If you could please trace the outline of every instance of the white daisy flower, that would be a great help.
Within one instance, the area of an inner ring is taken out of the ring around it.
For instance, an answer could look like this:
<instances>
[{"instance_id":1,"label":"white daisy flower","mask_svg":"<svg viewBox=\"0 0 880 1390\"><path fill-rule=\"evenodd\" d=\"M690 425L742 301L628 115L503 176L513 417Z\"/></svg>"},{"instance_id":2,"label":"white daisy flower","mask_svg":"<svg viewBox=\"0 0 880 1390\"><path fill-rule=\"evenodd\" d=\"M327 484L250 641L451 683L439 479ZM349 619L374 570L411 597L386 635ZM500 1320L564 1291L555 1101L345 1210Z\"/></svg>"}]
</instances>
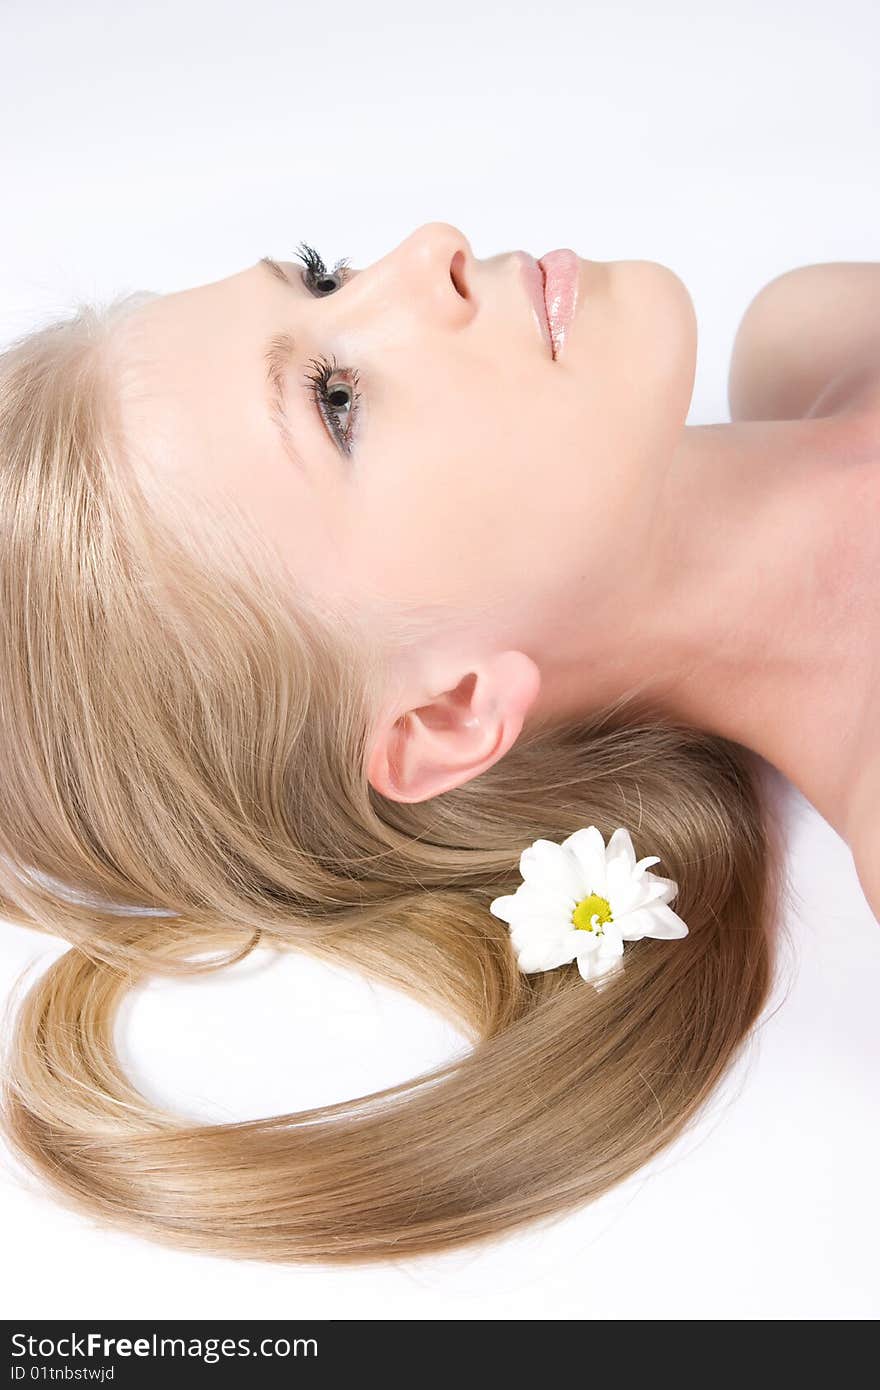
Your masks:
<instances>
[{"instance_id":1,"label":"white daisy flower","mask_svg":"<svg viewBox=\"0 0 880 1390\"><path fill-rule=\"evenodd\" d=\"M621 966L625 942L650 937L665 939L681 938L689 933L686 923L667 905L678 893L678 883L647 871L650 865L661 862L656 854L637 861L629 831L622 826L615 830L606 845L597 826L578 829L560 844L540 838L522 852L519 867L523 881L513 894L494 898L488 910L508 924L520 969L529 974L549 970L576 960L581 977L591 982Z\"/></svg>"}]
</instances>

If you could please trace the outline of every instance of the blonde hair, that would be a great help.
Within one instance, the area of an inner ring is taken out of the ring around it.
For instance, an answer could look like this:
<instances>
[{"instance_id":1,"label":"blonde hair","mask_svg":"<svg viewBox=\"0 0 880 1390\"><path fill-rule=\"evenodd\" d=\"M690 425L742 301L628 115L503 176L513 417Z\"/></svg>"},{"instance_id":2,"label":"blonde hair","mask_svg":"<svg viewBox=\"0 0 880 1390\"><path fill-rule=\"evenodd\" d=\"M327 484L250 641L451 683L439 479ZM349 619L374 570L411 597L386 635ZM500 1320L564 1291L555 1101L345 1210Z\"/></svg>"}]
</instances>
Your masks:
<instances>
[{"instance_id":1,"label":"blonde hair","mask_svg":"<svg viewBox=\"0 0 880 1390\"><path fill-rule=\"evenodd\" d=\"M267 1261L360 1261L414 1255L477 1240L590 1201L639 1168L690 1123L740 1049L769 995L780 861L751 754L727 740L665 721L631 695L582 720L528 725L510 752L478 778L422 804L387 801L365 778L370 732L399 653L442 614L329 612L318 596L294 591L285 565L231 504L200 513L184 537L138 478L124 445L113 353L114 328L140 300L129 296L102 310L79 304L73 315L15 340L0 357L0 645L0 915L71 944L29 990L10 1022L3 1077L2 1123L13 1152L66 1203L104 1222L176 1247ZM124 993L152 974L205 972L241 959L259 943L344 961L444 1012L473 1040L468 1054L416 1078L349 1102L231 1124L199 1124L156 1108L125 1077L113 1045L114 1018ZM675 908L691 928L683 941L632 943L623 970L600 992L585 985L574 966L527 977L518 970L506 926L487 910L492 897L515 889L520 851L538 836L558 840L582 825L629 826L637 855L660 854L659 872L679 882Z\"/></svg>"}]
</instances>

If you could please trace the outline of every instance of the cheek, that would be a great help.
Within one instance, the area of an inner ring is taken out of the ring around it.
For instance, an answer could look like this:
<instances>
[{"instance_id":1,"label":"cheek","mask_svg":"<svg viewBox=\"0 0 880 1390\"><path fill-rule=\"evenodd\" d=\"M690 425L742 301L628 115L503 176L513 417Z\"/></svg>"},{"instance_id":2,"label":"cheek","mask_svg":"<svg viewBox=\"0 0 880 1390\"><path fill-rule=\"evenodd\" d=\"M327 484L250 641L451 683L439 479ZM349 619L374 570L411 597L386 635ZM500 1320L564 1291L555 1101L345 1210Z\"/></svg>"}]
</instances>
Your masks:
<instances>
[{"instance_id":1,"label":"cheek","mask_svg":"<svg viewBox=\"0 0 880 1390\"><path fill-rule=\"evenodd\" d=\"M561 555L578 554L589 531L588 513L602 505L579 450L575 452L555 414L548 417L530 413L528 430L522 417L518 428L472 429L464 451L459 430L442 453L437 453L438 438L400 473L392 463L366 485L354 518L349 571L358 590L419 603L461 606L506 599L528 587L543 588L558 572Z\"/></svg>"},{"instance_id":2,"label":"cheek","mask_svg":"<svg viewBox=\"0 0 880 1390\"><path fill-rule=\"evenodd\" d=\"M381 457L361 461L346 504L347 580L353 591L424 603L459 604L558 589L560 581L590 580L599 590L619 562L620 540L645 523L653 503L653 491L684 423L692 391L696 336L694 310L684 285L670 270L651 262L611 262L608 294L579 320L565 369L510 366L487 395L485 377L478 393L458 379L430 414L431 428L425 429L423 407L411 416L398 407L393 436L385 438Z\"/></svg>"},{"instance_id":3,"label":"cheek","mask_svg":"<svg viewBox=\"0 0 880 1390\"><path fill-rule=\"evenodd\" d=\"M436 429L429 445L403 456L384 455L381 469L364 482L352 520L351 567L358 581L379 594L426 603L456 601L484 585L500 536L509 536L514 512L511 486L504 486L503 445L497 438L470 438L466 452L461 446L461 429L447 439Z\"/></svg>"},{"instance_id":4,"label":"cheek","mask_svg":"<svg viewBox=\"0 0 880 1390\"><path fill-rule=\"evenodd\" d=\"M534 390L531 363L507 355L502 371L487 372L485 348L478 362L456 361L454 374L444 369L444 362L420 363L399 374L400 381L417 380L420 392L411 396L398 390L393 403L393 428L382 429L382 447L356 464L349 504L350 566L354 583L378 594L426 603L467 601L475 592L505 588L505 578L528 542L529 496L540 474L541 460L555 452L556 439L547 437L547 419L554 419L545 387Z\"/></svg>"}]
</instances>

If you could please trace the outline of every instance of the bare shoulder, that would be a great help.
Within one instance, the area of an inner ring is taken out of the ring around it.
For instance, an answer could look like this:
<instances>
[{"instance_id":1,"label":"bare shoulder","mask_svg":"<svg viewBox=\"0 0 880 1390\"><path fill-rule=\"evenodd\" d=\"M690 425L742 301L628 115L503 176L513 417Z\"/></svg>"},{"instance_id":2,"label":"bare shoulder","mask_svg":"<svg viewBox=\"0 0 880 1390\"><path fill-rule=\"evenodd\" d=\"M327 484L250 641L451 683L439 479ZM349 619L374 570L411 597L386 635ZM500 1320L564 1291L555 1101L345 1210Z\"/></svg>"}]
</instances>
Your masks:
<instances>
[{"instance_id":1,"label":"bare shoulder","mask_svg":"<svg viewBox=\"0 0 880 1390\"><path fill-rule=\"evenodd\" d=\"M805 265L786 271L766 284L748 304L735 336L728 378L728 400L732 419L792 419L851 410L880 411L880 262L834 262Z\"/></svg>"}]
</instances>

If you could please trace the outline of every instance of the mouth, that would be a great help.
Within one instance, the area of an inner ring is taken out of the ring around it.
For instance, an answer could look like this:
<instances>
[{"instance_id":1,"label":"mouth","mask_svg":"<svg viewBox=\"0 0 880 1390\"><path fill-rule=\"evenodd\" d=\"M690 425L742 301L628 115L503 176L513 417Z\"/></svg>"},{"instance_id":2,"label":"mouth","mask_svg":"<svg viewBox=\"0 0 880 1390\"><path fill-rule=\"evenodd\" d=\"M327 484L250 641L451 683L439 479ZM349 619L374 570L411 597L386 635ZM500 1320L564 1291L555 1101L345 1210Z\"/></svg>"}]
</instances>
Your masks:
<instances>
[{"instance_id":1,"label":"mouth","mask_svg":"<svg viewBox=\"0 0 880 1390\"><path fill-rule=\"evenodd\" d=\"M545 275L540 262L526 252L519 251L515 253L539 333L550 356L556 358L545 296Z\"/></svg>"},{"instance_id":2,"label":"mouth","mask_svg":"<svg viewBox=\"0 0 880 1390\"><path fill-rule=\"evenodd\" d=\"M579 275L579 258L571 249L563 248L546 253L539 261L524 251L515 253L517 257L539 332L552 359L557 360L563 350L570 325L573 319L578 299Z\"/></svg>"},{"instance_id":3,"label":"mouth","mask_svg":"<svg viewBox=\"0 0 880 1390\"><path fill-rule=\"evenodd\" d=\"M544 280L543 295L551 339L554 361L562 354L570 326L574 318L578 301L580 261L577 255L567 247L548 252L537 262Z\"/></svg>"}]
</instances>

